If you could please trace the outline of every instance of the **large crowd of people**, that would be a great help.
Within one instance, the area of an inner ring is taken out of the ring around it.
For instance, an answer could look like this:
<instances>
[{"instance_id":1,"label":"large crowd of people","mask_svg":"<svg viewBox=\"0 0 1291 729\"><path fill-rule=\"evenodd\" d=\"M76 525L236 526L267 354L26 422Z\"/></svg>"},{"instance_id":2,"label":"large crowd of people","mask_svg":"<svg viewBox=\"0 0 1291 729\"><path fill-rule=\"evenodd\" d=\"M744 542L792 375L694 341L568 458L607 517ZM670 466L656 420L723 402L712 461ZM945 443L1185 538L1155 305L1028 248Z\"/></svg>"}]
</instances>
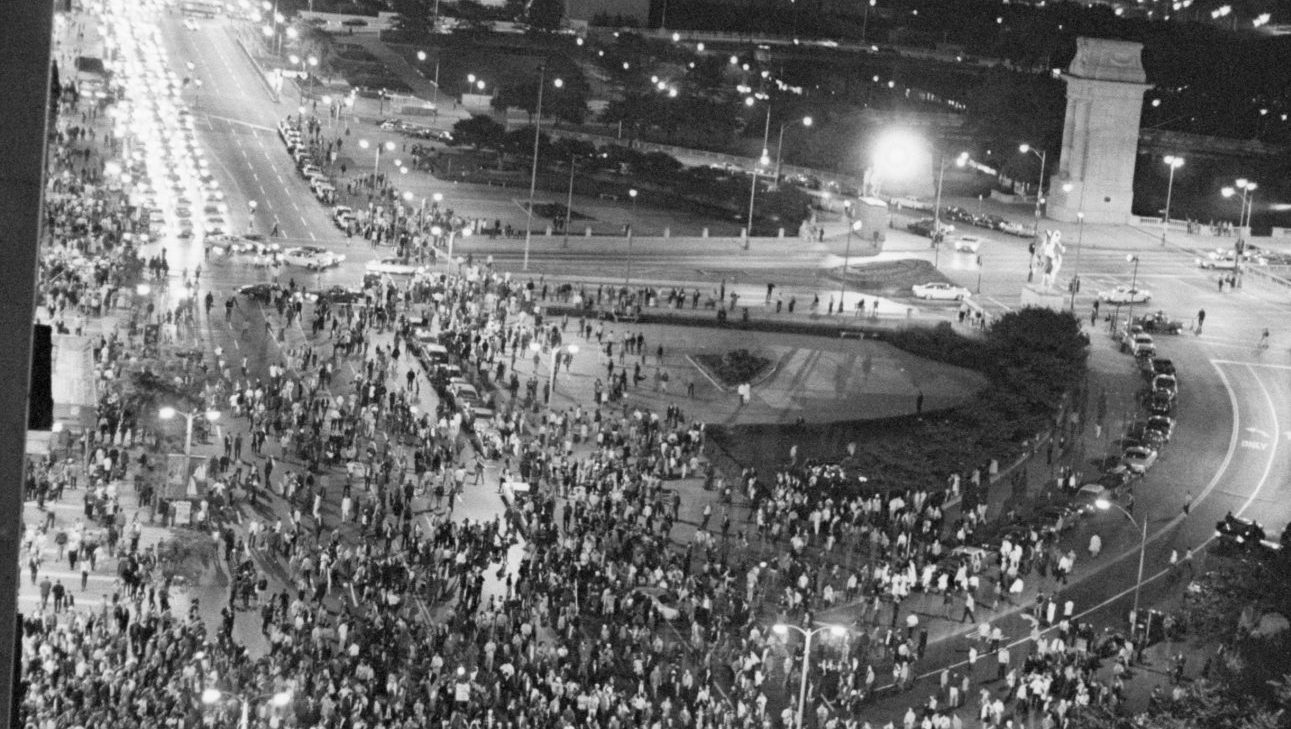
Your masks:
<instances>
[{"instance_id":1,"label":"large crowd of people","mask_svg":"<svg viewBox=\"0 0 1291 729\"><path fill-rule=\"evenodd\" d=\"M478 727L482 729L790 727L802 708L818 729L867 728L866 707L884 689L910 689L927 648L926 613L980 625L962 673L943 672L936 695L904 716L906 729L1019 723L1057 728L1082 704L1119 701L1120 688L1095 679L1103 647L1059 592L1075 556L1058 550L1053 534L1018 526L989 550L976 538L988 517L985 501L959 502L959 478L918 491L876 492L838 464L794 463L774 474L719 474L704 458L705 425L685 415L682 397L659 412L628 397L661 349L629 325L543 315L547 284L515 279L474 262L442 274L372 282L355 302L307 301L292 281L256 313L245 298L229 297L222 323L206 319L252 336L245 323L263 315L268 334L298 326L302 335L261 373L215 347L184 365L179 380L194 412L213 407L227 414L224 436L207 458L207 487L194 497L193 526L215 531L230 584L217 629L208 631L200 604L176 615L169 572L155 547L139 547L137 520L122 509L116 489L157 466L153 435L119 385L135 353L128 333L105 335L93 347L102 385L97 428L86 431L76 464L45 463L31 474L29 496L44 503L83 495L87 511L66 550L92 565L101 547L117 559L117 592L100 604L68 610L61 596L23 623L23 719L30 728L179 726L238 721L249 727ZM144 263L128 238L129 218L102 181L92 130L61 126L42 293L51 318L111 315L113 296L136 281L168 275L164 254ZM543 409L539 362L580 340L599 355L609 383L572 407ZM432 223L458 225L450 210L419 217L393 212L399 199L384 179L359 182L374 192L359 231L374 242L419 248ZM486 393L488 409L464 410L430 394L445 376L416 357L424 332L448 349L464 377ZM1036 627L1024 657L985 618L987 609L1019 599L1022 580L1053 580L1054 591L1027 609ZM596 292L561 288L566 300L698 306L699 291ZM490 519L453 519L454 508L471 489L501 488L526 483L510 493L507 512ZM821 613L849 607L845 636L819 640L809 656L785 624L811 630ZM683 499L676 479L698 475L717 495L682 540ZM235 628L238 610L256 610L267 652L249 653ZM26 544L35 583L52 524L28 524ZM807 707L797 707L792 686L808 666L813 674ZM170 496L139 493L139 505L164 516ZM146 322L171 322L177 313L140 305ZM979 490L990 469L984 466L965 479ZM501 475L483 483L485 459L497 463ZM200 276L184 273L182 282L200 295ZM91 522L106 528L103 545L87 532ZM777 680L791 697L774 710ZM1129 664L1134 646L1125 645L1114 659Z\"/></svg>"}]
</instances>

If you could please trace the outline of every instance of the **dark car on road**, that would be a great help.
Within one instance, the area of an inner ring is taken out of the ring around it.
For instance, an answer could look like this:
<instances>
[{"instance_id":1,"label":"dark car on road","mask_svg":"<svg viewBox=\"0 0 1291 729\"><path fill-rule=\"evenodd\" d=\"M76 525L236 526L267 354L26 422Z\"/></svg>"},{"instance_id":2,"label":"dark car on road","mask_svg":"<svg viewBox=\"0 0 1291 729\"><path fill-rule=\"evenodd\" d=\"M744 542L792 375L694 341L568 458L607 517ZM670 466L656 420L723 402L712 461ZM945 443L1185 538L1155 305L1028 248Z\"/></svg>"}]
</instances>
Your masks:
<instances>
[{"instance_id":1,"label":"dark car on road","mask_svg":"<svg viewBox=\"0 0 1291 729\"><path fill-rule=\"evenodd\" d=\"M1259 523L1252 520L1236 516L1229 512L1216 525L1216 546L1221 551L1255 553L1271 553L1281 549L1281 543L1267 539L1265 530Z\"/></svg>"},{"instance_id":2,"label":"dark car on road","mask_svg":"<svg viewBox=\"0 0 1291 729\"><path fill-rule=\"evenodd\" d=\"M281 286L275 283L264 282L242 286L237 291L238 294L248 298L265 304L270 303L275 296L281 291Z\"/></svg>"},{"instance_id":3,"label":"dark car on road","mask_svg":"<svg viewBox=\"0 0 1291 729\"><path fill-rule=\"evenodd\" d=\"M1143 331L1151 333L1165 333L1178 335L1185 327L1181 320L1169 318L1162 310L1155 313L1135 318L1133 323L1142 327Z\"/></svg>"}]
</instances>

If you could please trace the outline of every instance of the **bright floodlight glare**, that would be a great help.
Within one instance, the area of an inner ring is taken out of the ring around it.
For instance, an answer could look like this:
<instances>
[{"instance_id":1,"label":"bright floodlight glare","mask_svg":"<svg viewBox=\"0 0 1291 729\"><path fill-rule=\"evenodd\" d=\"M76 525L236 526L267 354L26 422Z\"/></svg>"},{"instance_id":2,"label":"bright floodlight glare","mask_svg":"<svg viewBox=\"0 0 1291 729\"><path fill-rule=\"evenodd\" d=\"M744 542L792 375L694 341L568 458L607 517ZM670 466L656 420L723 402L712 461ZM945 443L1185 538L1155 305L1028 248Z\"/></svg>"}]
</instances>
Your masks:
<instances>
[{"instance_id":1,"label":"bright floodlight glare","mask_svg":"<svg viewBox=\"0 0 1291 729\"><path fill-rule=\"evenodd\" d=\"M274 707L279 708L284 707L291 702L292 694L290 691L284 691L275 694L271 697L270 702Z\"/></svg>"},{"instance_id":2,"label":"bright floodlight glare","mask_svg":"<svg viewBox=\"0 0 1291 729\"><path fill-rule=\"evenodd\" d=\"M1073 184L1069 182L1067 183L1063 183L1062 188L1063 192L1071 192L1073 188Z\"/></svg>"},{"instance_id":3,"label":"bright floodlight glare","mask_svg":"<svg viewBox=\"0 0 1291 729\"><path fill-rule=\"evenodd\" d=\"M208 410L205 412L205 416L208 421L213 422L218 421L221 415L221 413L217 410Z\"/></svg>"},{"instance_id":4,"label":"bright floodlight glare","mask_svg":"<svg viewBox=\"0 0 1291 729\"><path fill-rule=\"evenodd\" d=\"M136 286L136 293L141 296L145 296L151 293L151 286L145 283L141 283Z\"/></svg>"},{"instance_id":5,"label":"bright floodlight glare","mask_svg":"<svg viewBox=\"0 0 1291 729\"><path fill-rule=\"evenodd\" d=\"M1019 151L1024 154L1029 152L1031 148L1029 144L1021 144L1019 147Z\"/></svg>"},{"instance_id":6,"label":"bright floodlight glare","mask_svg":"<svg viewBox=\"0 0 1291 729\"><path fill-rule=\"evenodd\" d=\"M159 409L158 415L162 419L172 419L177 413L175 408L169 406L165 406Z\"/></svg>"},{"instance_id":7,"label":"bright floodlight glare","mask_svg":"<svg viewBox=\"0 0 1291 729\"><path fill-rule=\"evenodd\" d=\"M1248 181L1246 178L1239 178L1236 182L1236 187L1241 188L1247 187Z\"/></svg>"},{"instance_id":8,"label":"bright floodlight glare","mask_svg":"<svg viewBox=\"0 0 1291 729\"><path fill-rule=\"evenodd\" d=\"M201 694L201 701L205 704L213 704L219 701L222 695L218 689L212 688L205 688Z\"/></svg>"},{"instance_id":9,"label":"bright floodlight glare","mask_svg":"<svg viewBox=\"0 0 1291 729\"><path fill-rule=\"evenodd\" d=\"M788 632L788 628L786 625L777 623L778 624L773 625L773 631L779 635L783 635Z\"/></svg>"},{"instance_id":10,"label":"bright floodlight glare","mask_svg":"<svg viewBox=\"0 0 1291 729\"><path fill-rule=\"evenodd\" d=\"M882 135L877 142L875 159L881 175L886 178L905 178L914 174L919 167L924 145L922 139L907 131L901 130L893 130Z\"/></svg>"},{"instance_id":11,"label":"bright floodlight glare","mask_svg":"<svg viewBox=\"0 0 1291 729\"><path fill-rule=\"evenodd\" d=\"M579 349L578 345L574 344L570 344L572 345L568 345L567 350L569 354L573 355L578 353Z\"/></svg>"},{"instance_id":12,"label":"bright floodlight glare","mask_svg":"<svg viewBox=\"0 0 1291 729\"><path fill-rule=\"evenodd\" d=\"M831 634L837 637L840 637L846 634L846 627L839 625L835 625L830 627Z\"/></svg>"},{"instance_id":13,"label":"bright floodlight glare","mask_svg":"<svg viewBox=\"0 0 1291 729\"><path fill-rule=\"evenodd\" d=\"M558 89L564 87L564 81L560 78L556 78L553 82L554 87Z\"/></svg>"},{"instance_id":14,"label":"bright floodlight glare","mask_svg":"<svg viewBox=\"0 0 1291 729\"><path fill-rule=\"evenodd\" d=\"M635 189L631 189L627 192L629 192L629 196L632 198L636 198L639 192Z\"/></svg>"},{"instance_id":15,"label":"bright floodlight glare","mask_svg":"<svg viewBox=\"0 0 1291 729\"><path fill-rule=\"evenodd\" d=\"M1108 510L1111 506L1111 502L1106 499L1097 499L1094 503L1097 508L1101 510Z\"/></svg>"},{"instance_id":16,"label":"bright floodlight glare","mask_svg":"<svg viewBox=\"0 0 1291 729\"><path fill-rule=\"evenodd\" d=\"M814 122L813 118L810 116L805 116L802 121L803 125L807 127L811 127Z\"/></svg>"},{"instance_id":17,"label":"bright floodlight glare","mask_svg":"<svg viewBox=\"0 0 1291 729\"><path fill-rule=\"evenodd\" d=\"M418 51L417 53L417 57L419 61L425 61L427 57L425 52L423 51Z\"/></svg>"},{"instance_id":18,"label":"bright floodlight glare","mask_svg":"<svg viewBox=\"0 0 1291 729\"><path fill-rule=\"evenodd\" d=\"M1221 189L1221 195L1226 198L1235 195L1235 189L1230 186L1226 186Z\"/></svg>"}]
</instances>

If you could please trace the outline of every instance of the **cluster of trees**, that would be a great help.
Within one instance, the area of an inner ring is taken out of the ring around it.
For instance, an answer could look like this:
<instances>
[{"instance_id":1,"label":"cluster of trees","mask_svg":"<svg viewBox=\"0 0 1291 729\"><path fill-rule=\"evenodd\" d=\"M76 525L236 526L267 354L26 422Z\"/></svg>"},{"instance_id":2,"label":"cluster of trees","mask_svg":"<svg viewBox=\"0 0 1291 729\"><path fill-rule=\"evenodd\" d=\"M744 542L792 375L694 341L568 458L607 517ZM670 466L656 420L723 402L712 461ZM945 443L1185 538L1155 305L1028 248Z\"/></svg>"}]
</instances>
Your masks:
<instances>
[{"instance_id":1,"label":"cluster of trees","mask_svg":"<svg viewBox=\"0 0 1291 729\"><path fill-rule=\"evenodd\" d=\"M562 191L570 163L577 167L579 180L596 179L600 187L624 193L629 186L635 188L661 206L675 206L728 218L746 209L750 185L748 175L705 167L685 167L677 159L661 152L646 152L615 144L598 147L584 140L565 138L552 139L542 133L539 137L540 185ZM508 130L488 116L476 116L456 122L453 129L453 144L491 151L503 156L531 158L535 129L531 126ZM790 235L795 234L809 214L809 199L802 191L788 186L759 192L753 233L760 235L773 234L783 227Z\"/></svg>"},{"instance_id":2,"label":"cluster of trees","mask_svg":"<svg viewBox=\"0 0 1291 729\"><path fill-rule=\"evenodd\" d=\"M785 441L800 444L803 457L836 458L854 448L847 464L868 477L864 489L923 488L944 482L947 474L996 457L1003 463L1022 452L1027 441L1053 424L1056 412L1079 386L1086 370L1088 341L1072 314L1037 308L1027 308L1003 314L982 337L963 336L947 322L932 328L913 327L884 335L885 342L921 357L978 371L987 378L987 385L962 405L944 411L924 412L922 416L798 426L790 432L776 425L712 429L712 438L738 462L765 470L779 467Z\"/></svg>"}]
</instances>

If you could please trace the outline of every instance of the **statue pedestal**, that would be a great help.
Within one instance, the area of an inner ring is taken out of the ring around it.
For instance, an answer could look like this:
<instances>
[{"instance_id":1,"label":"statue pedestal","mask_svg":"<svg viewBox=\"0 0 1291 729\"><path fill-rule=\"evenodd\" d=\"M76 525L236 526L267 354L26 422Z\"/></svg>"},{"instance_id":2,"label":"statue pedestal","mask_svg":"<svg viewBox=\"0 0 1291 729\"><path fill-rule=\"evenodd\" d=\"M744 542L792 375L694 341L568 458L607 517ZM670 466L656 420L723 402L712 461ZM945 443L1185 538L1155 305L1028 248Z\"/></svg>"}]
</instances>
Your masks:
<instances>
[{"instance_id":1,"label":"statue pedestal","mask_svg":"<svg viewBox=\"0 0 1291 729\"><path fill-rule=\"evenodd\" d=\"M1057 288L1049 288L1039 284L1028 284L1023 287L1021 294L1021 306L1029 307L1047 308L1057 312L1061 312L1067 310L1067 294Z\"/></svg>"}]
</instances>

